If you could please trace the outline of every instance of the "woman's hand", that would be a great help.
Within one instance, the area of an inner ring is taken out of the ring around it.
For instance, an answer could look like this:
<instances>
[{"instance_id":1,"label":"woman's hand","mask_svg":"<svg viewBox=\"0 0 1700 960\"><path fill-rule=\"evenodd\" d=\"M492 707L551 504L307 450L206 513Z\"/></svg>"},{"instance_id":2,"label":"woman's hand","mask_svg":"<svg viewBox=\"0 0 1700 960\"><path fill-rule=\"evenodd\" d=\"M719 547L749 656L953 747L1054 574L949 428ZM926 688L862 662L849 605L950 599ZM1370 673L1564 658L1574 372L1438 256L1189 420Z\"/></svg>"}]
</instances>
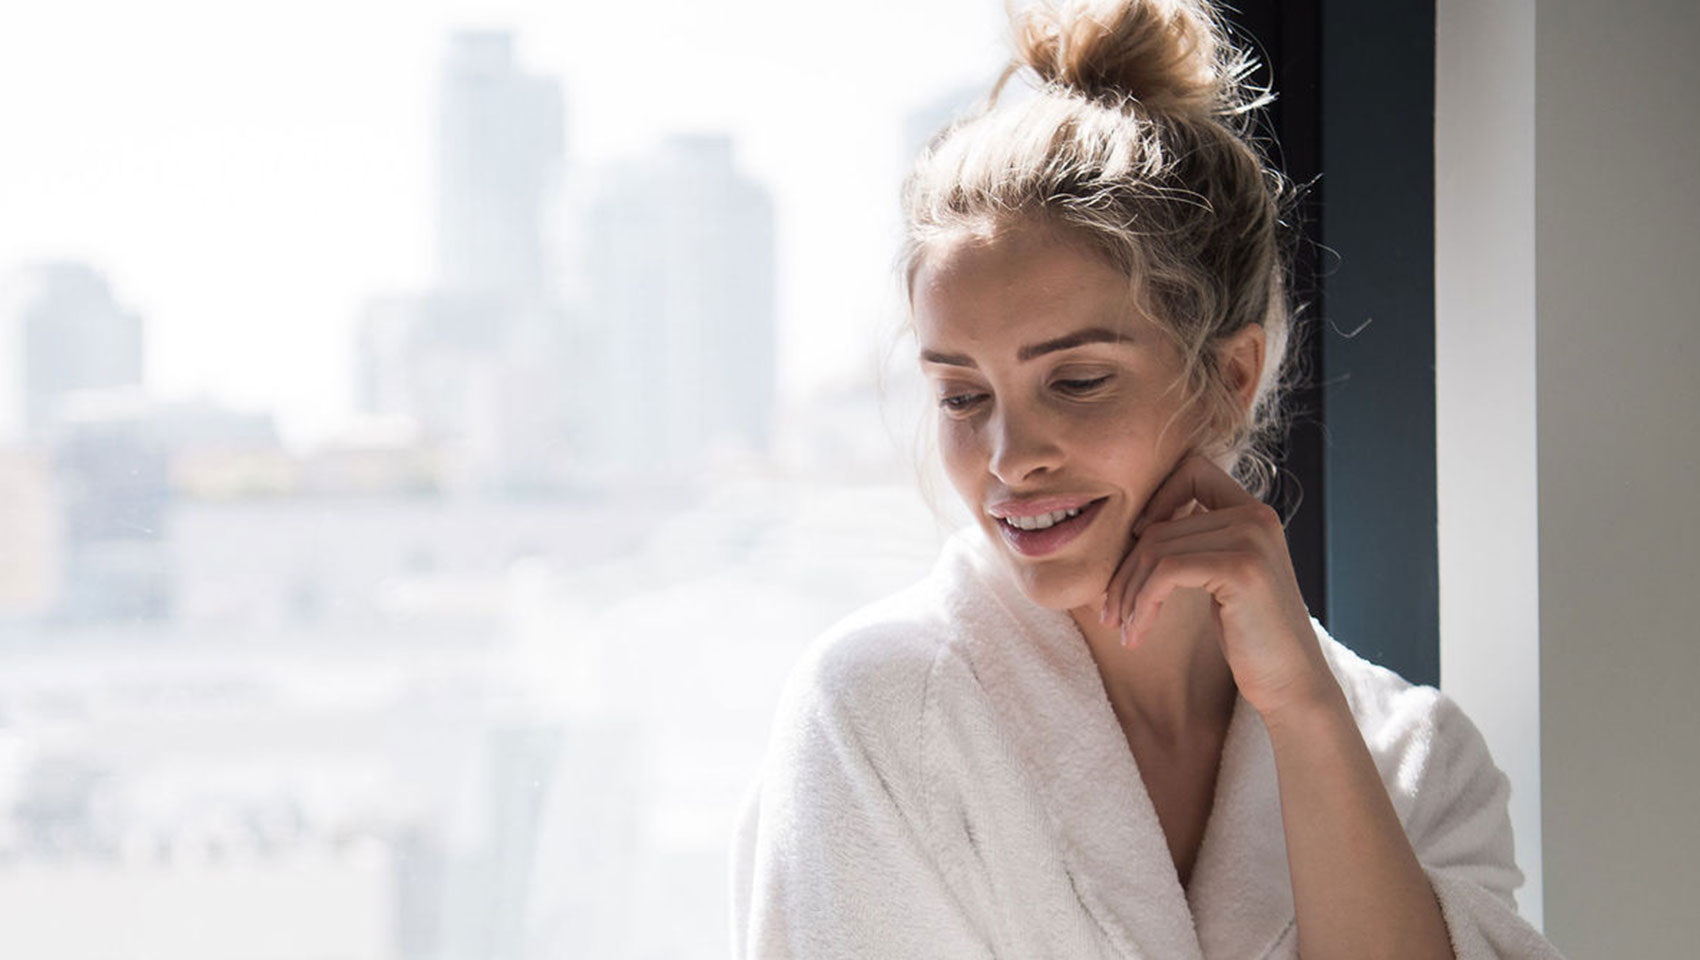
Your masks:
<instances>
[{"instance_id":1,"label":"woman's hand","mask_svg":"<svg viewBox=\"0 0 1700 960\"><path fill-rule=\"evenodd\" d=\"M1241 695L1266 718L1323 703L1340 692L1325 661L1296 580L1281 523L1275 511L1255 498L1205 456L1195 454L1183 459L1153 494L1132 528L1134 544L1108 583L1102 620L1121 624L1124 644L1133 647L1144 641L1164 601L1177 588L1200 588L1212 593L1221 627L1223 651Z\"/></svg>"}]
</instances>

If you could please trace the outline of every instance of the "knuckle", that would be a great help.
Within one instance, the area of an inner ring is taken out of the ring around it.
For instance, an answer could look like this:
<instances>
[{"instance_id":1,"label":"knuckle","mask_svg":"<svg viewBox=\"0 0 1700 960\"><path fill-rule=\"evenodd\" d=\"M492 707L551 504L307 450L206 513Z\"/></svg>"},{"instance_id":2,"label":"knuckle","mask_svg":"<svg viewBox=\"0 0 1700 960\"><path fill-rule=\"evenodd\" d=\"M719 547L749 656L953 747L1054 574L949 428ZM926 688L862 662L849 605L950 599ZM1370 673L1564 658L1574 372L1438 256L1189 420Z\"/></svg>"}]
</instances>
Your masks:
<instances>
[{"instance_id":1,"label":"knuckle","mask_svg":"<svg viewBox=\"0 0 1700 960\"><path fill-rule=\"evenodd\" d=\"M1155 579L1159 576L1170 576L1177 572L1183 559L1174 555L1167 555L1157 559L1154 563L1152 569L1151 579Z\"/></svg>"},{"instance_id":2,"label":"knuckle","mask_svg":"<svg viewBox=\"0 0 1700 960\"><path fill-rule=\"evenodd\" d=\"M1261 567L1260 559L1256 553L1251 551L1236 551L1231 562L1234 574L1242 580L1256 576Z\"/></svg>"}]
</instances>

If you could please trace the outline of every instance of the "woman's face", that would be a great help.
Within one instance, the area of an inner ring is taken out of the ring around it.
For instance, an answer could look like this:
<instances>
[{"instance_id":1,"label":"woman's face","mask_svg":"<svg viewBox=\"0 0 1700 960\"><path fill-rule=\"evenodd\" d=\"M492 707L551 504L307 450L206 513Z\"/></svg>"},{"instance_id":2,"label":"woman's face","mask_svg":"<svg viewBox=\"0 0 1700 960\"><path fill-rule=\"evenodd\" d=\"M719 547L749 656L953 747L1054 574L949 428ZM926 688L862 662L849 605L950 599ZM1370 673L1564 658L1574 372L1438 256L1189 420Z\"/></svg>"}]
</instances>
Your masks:
<instances>
[{"instance_id":1,"label":"woman's face","mask_svg":"<svg viewBox=\"0 0 1700 960\"><path fill-rule=\"evenodd\" d=\"M987 239L962 237L931 249L914 275L913 306L922 366L938 404L938 440L943 463L956 489L1034 601L1050 609L1096 608L1115 569L1130 546L1130 528L1149 497L1180 459L1195 422L1191 412L1176 418L1184 390L1175 384L1182 368L1178 351L1128 300L1126 279L1104 261L1043 227L1021 226ZM1050 523L1048 529L1016 530L1010 520L1031 526ZM1080 512L1057 521L1058 510Z\"/></svg>"}]
</instances>

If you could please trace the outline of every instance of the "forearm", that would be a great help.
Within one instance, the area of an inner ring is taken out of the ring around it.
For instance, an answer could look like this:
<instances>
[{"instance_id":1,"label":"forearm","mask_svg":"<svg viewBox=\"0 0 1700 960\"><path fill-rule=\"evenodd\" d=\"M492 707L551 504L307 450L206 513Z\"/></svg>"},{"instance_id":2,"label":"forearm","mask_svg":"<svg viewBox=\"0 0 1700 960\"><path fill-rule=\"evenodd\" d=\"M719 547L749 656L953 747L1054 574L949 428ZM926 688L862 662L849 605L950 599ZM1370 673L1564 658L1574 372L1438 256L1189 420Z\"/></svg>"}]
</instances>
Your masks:
<instances>
[{"instance_id":1,"label":"forearm","mask_svg":"<svg viewBox=\"0 0 1700 960\"><path fill-rule=\"evenodd\" d=\"M1433 890L1411 847L1345 699L1336 686L1316 703L1265 719L1274 749L1300 945L1305 960L1340 958L1453 958L1446 926Z\"/></svg>"}]
</instances>

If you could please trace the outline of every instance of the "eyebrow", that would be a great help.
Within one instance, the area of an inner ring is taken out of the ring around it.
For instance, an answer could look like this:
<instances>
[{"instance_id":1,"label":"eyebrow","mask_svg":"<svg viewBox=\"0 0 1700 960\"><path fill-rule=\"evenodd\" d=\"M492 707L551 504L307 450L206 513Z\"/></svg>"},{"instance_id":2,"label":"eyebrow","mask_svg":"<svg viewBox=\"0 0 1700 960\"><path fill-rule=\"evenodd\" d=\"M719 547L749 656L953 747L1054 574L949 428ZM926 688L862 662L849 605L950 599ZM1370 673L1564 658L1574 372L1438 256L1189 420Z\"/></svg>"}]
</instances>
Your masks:
<instances>
[{"instance_id":1,"label":"eyebrow","mask_svg":"<svg viewBox=\"0 0 1700 960\"><path fill-rule=\"evenodd\" d=\"M1092 327L1050 340L1021 347L1017 355L1018 362L1024 363L1043 355L1093 343L1133 343L1134 339L1120 332L1101 327ZM941 353L933 350L922 350L921 360L930 363L977 368L977 364L966 355Z\"/></svg>"}]
</instances>

